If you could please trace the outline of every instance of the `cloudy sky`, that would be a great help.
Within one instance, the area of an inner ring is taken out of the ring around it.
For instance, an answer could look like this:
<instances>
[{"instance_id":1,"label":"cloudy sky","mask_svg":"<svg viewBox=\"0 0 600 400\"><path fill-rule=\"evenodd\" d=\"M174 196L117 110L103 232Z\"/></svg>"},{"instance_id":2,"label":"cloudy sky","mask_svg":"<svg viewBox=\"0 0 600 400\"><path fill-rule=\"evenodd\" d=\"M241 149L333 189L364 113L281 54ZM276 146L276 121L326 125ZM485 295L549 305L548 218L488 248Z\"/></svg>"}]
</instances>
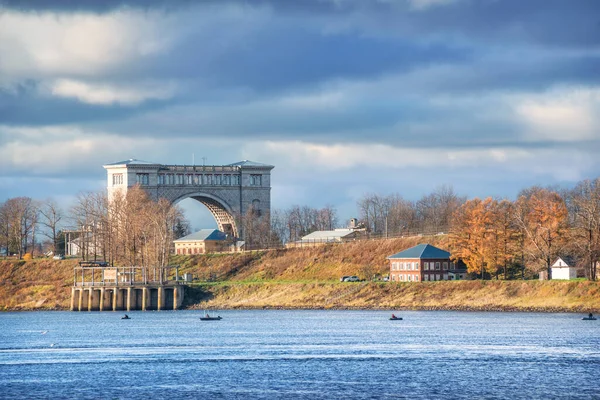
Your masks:
<instances>
[{"instance_id":1,"label":"cloudy sky","mask_svg":"<svg viewBox=\"0 0 600 400\"><path fill-rule=\"evenodd\" d=\"M273 164L273 207L336 205L343 220L356 214L355 200L366 193L398 193L412 201L444 184L469 197L490 195L514 198L520 189L534 184L570 186L578 180L600 176L600 0L452 0L156 1L107 1L103 2L51 0L32 2L0 1L0 201L16 196L53 197L67 204L81 191L100 190L107 184L103 164L134 158L168 164L190 164L206 156L206 164L226 164L246 159Z\"/></svg>"}]
</instances>

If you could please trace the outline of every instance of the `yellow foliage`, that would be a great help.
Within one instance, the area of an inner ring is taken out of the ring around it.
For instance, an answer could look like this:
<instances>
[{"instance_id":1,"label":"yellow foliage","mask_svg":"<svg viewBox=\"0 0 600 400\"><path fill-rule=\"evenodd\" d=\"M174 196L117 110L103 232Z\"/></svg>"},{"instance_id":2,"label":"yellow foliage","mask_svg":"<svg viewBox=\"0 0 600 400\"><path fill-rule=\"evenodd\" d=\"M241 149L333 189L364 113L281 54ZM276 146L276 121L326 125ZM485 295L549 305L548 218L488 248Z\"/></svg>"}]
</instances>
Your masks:
<instances>
[{"instance_id":1,"label":"yellow foliage","mask_svg":"<svg viewBox=\"0 0 600 400\"><path fill-rule=\"evenodd\" d=\"M23 260L27 261L31 261L33 258L31 253L25 253L23 256Z\"/></svg>"}]
</instances>

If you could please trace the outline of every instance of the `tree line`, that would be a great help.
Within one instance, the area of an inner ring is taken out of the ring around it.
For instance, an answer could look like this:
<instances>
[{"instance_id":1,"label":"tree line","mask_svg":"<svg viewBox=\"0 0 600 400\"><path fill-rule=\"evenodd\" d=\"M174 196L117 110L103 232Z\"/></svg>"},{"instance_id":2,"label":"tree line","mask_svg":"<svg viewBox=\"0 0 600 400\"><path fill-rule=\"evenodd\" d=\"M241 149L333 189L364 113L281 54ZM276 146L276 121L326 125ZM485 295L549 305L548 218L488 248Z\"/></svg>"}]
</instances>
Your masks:
<instances>
[{"instance_id":1,"label":"tree line","mask_svg":"<svg viewBox=\"0 0 600 400\"><path fill-rule=\"evenodd\" d=\"M71 239L75 239L83 260L103 260L113 264L136 265L167 265L173 240L189 233L189 226L180 208L163 199L154 202L141 188L135 187L128 190L125 194L117 193L109 200L105 191L78 194L74 204L66 214L54 200L37 201L27 197L11 198L0 205L0 246L7 254L15 254L21 259L25 253L33 254L36 250L60 255L64 250L65 222L73 227ZM43 249L35 247L39 245L38 231L46 238Z\"/></svg>"},{"instance_id":2,"label":"tree line","mask_svg":"<svg viewBox=\"0 0 600 400\"><path fill-rule=\"evenodd\" d=\"M495 276L507 279L526 272L551 271L551 265L557 257L567 254L575 256L589 279L595 279L600 255L600 179L579 181L572 189L562 190L535 186L521 191L515 200L487 198L468 199L455 193L452 187L443 186L415 201L406 200L399 194L382 195L366 194L357 201L358 216L369 237L401 236L448 233L453 257L464 260L470 271L483 277ZM36 201L26 197L10 198L0 205L0 247L19 256L32 251L40 236L46 238L46 247L57 253L62 252L59 243L63 238L60 227L67 220L81 232L81 251L84 257L131 265L144 264L166 265L173 240L187 234L190 230L181 210L164 199L153 201L140 188L132 188L123 196L118 195L109 202L104 192L80 194L67 215L53 200ZM252 208L243 216L239 217L247 249L277 247L289 242L293 242L314 231L332 230L341 226L336 208L330 205L320 208L296 205L287 209L275 210L261 218Z\"/></svg>"},{"instance_id":3,"label":"tree line","mask_svg":"<svg viewBox=\"0 0 600 400\"><path fill-rule=\"evenodd\" d=\"M470 272L477 272L481 276L502 274L505 278L509 275L507 269L512 265L528 266L531 271L544 270L551 279L551 266L558 257L574 256L579 266L583 268L588 279L595 280L597 276L597 264L600 260L600 179L580 181L573 189L560 191L536 186L523 190L515 201L487 198L482 200L477 198L464 202L454 214L450 237L453 257L462 259L467 265Z\"/></svg>"}]
</instances>

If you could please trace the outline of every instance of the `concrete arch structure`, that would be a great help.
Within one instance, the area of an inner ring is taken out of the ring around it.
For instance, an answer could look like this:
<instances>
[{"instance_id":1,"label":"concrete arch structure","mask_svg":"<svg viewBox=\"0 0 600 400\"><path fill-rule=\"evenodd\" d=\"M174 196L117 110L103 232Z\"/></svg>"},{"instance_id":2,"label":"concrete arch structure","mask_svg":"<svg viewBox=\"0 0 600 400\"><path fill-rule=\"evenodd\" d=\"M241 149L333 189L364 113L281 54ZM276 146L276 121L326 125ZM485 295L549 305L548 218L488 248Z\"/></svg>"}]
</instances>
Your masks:
<instances>
[{"instance_id":1,"label":"concrete arch structure","mask_svg":"<svg viewBox=\"0 0 600 400\"><path fill-rule=\"evenodd\" d=\"M107 170L107 185L109 200L118 192L123 193L137 184L155 200L163 198L174 204L188 198L193 198L206 206L215 219L220 230L238 238L245 238L240 219L254 206L259 205L259 210L254 209L257 216L270 216L270 174L274 166L245 160L240 162L221 166L165 165L133 159L102 166Z\"/></svg>"},{"instance_id":2,"label":"concrete arch structure","mask_svg":"<svg viewBox=\"0 0 600 400\"><path fill-rule=\"evenodd\" d=\"M186 194L177 199L173 200L173 204L177 204L179 202L188 198L194 199L202 204L210 211L218 225L218 229L223 232L233 236L234 237L240 237L240 233L237 224L235 216L234 218L235 213L228 204L227 202L210 193L200 192L195 193Z\"/></svg>"}]
</instances>

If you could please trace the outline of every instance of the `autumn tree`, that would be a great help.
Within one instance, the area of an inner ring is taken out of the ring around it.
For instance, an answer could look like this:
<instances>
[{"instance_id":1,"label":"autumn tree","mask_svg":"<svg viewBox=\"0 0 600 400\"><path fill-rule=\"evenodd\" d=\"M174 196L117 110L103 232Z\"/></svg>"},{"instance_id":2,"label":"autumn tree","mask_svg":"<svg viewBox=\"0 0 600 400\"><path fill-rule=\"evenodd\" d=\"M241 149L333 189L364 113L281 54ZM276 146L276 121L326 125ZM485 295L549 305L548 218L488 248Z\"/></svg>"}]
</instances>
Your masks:
<instances>
[{"instance_id":1,"label":"autumn tree","mask_svg":"<svg viewBox=\"0 0 600 400\"><path fill-rule=\"evenodd\" d=\"M483 280L485 276L485 270L486 264L493 260L493 248L490 244L490 232L493 222L493 200L490 198L483 200L477 198L467 201L455 211L450 235L452 251L452 257L455 262L461 260L466 263L469 272L481 274Z\"/></svg>"},{"instance_id":2,"label":"autumn tree","mask_svg":"<svg viewBox=\"0 0 600 400\"><path fill-rule=\"evenodd\" d=\"M525 238L524 249L530 260L540 266L544 266L548 274L548 278L551 279L551 263L559 254L563 246L567 231L567 209L564 199L556 192L548 189L533 187L523 192L515 202L514 219L518 227L522 232Z\"/></svg>"}]
</instances>

